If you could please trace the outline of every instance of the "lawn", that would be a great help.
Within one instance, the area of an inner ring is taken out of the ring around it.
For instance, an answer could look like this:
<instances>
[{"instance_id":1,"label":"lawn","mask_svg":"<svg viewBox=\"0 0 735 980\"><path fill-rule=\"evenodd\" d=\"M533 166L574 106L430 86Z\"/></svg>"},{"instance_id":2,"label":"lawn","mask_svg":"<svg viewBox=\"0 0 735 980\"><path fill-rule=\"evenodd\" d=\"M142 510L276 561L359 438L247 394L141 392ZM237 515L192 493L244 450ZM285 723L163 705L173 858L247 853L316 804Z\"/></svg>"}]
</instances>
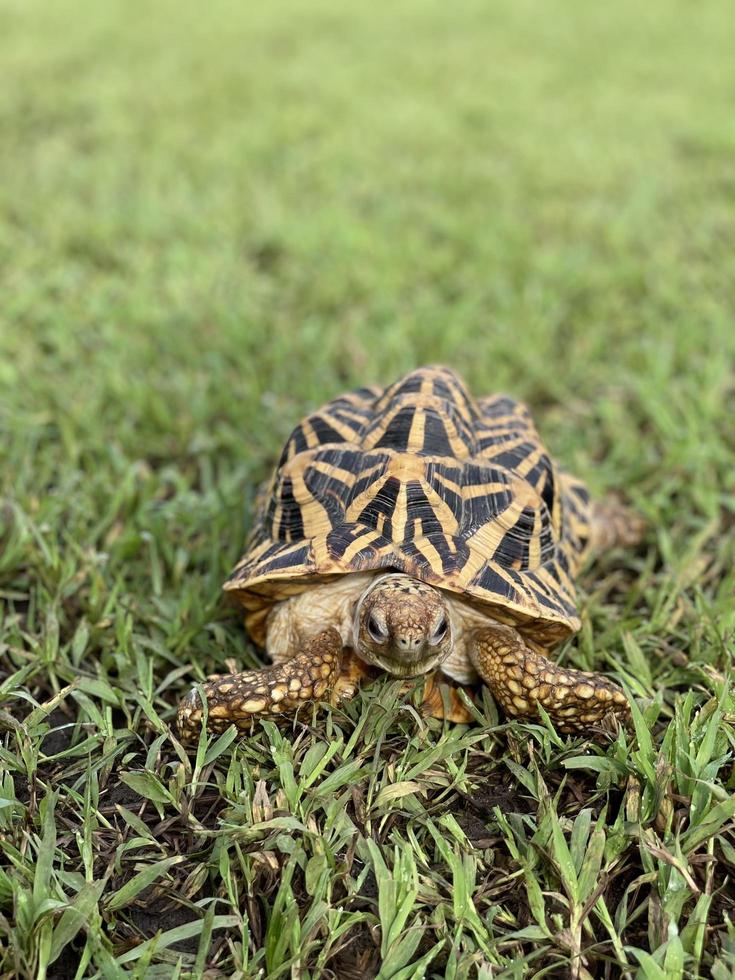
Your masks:
<instances>
[{"instance_id":1,"label":"lawn","mask_svg":"<svg viewBox=\"0 0 735 980\"><path fill-rule=\"evenodd\" d=\"M735 625L735 136L732 10L723 0L601 4L411 0L364 5L280 0L272 4L0 1L0 743L0 977L367 978L730 978L735 971L735 706L730 687ZM188 756L171 730L179 697L209 673L262 662L219 587L242 550L255 494L299 417L340 391L438 360L455 366L478 395L503 390L527 401L553 454L600 493L614 490L646 516L649 531L636 551L610 553L583 571L579 593L584 629L561 653L567 663L616 677L638 701L635 730L600 744L505 719L486 696L482 724L458 726L422 719L392 681L378 681L341 709L308 711L286 728L263 722L249 739L209 738Z\"/></svg>"}]
</instances>

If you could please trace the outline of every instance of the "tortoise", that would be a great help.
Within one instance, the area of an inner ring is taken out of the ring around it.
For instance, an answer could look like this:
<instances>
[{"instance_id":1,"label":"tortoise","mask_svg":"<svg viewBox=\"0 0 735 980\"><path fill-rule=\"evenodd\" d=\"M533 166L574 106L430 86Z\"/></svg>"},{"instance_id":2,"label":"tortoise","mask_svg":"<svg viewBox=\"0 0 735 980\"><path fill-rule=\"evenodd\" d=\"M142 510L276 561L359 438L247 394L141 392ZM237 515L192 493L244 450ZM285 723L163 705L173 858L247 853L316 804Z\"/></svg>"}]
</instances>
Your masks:
<instances>
[{"instance_id":1,"label":"tortoise","mask_svg":"<svg viewBox=\"0 0 735 980\"><path fill-rule=\"evenodd\" d=\"M245 733L257 718L283 715L310 701L337 701L354 694L360 682L384 672L399 678L427 677L425 712L454 721L471 721L472 713L460 693L484 682L508 716L534 718L541 707L561 732L586 732L605 720L625 719L630 707L620 687L600 674L558 666L547 654L580 628L573 579L589 551L634 544L642 533L641 519L614 500L591 503L586 486L555 463L543 445L526 406L502 394L474 400L457 374L445 366L417 368L385 389L367 386L335 398L296 426L286 444L266 493L261 498L247 550L223 586L244 608L246 629L256 644L266 649L273 666L210 678L201 686L208 703L207 728L219 733L232 724ZM200 732L204 712L195 688L180 704L177 723L183 739Z\"/></svg>"}]
</instances>

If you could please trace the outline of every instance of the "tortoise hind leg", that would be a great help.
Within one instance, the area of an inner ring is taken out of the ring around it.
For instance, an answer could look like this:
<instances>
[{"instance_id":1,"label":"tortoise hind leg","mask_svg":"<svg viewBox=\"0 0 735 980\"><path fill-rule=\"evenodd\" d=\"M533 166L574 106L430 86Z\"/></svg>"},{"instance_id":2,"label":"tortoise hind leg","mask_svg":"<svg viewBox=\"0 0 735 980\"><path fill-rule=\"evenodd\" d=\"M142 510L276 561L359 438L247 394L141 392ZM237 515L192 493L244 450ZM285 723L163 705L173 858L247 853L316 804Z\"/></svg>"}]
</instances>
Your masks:
<instances>
[{"instance_id":1,"label":"tortoise hind leg","mask_svg":"<svg viewBox=\"0 0 735 980\"><path fill-rule=\"evenodd\" d=\"M220 676L202 685L208 706L207 729L212 732L223 732L233 723L240 732L250 732L253 721L260 717L271 717L293 712L305 702L328 698L340 675L343 651L341 638L337 630L331 627L322 631L306 643L304 652L283 663L267 668ZM203 714L197 691L193 689L180 703L177 718L179 732L182 740L190 740L197 737L201 728Z\"/></svg>"},{"instance_id":2,"label":"tortoise hind leg","mask_svg":"<svg viewBox=\"0 0 735 980\"><path fill-rule=\"evenodd\" d=\"M632 547L641 540L645 529L645 522L641 516L612 497L593 502L591 506L590 525L590 547L598 553L617 547Z\"/></svg>"},{"instance_id":3,"label":"tortoise hind leg","mask_svg":"<svg viewBox=\"0 0 735 980\"><path fill-rule=\"evenodd\" d=\"M431 674L427 680L424 688L421 712L423 716L446 720L452 723L467 724L474 722L475 718L459 694L459 688L451 684L439 681L436 674ZM474 701L473 695L469 688L463 688L469 700Z\"/></svg>"},{"instance_id":4,"label":"tortoise hind leg","mask_svg":"<svg viewBox=\"0 0 735 980\"><path fill-rule=\"evenodd\" d=\"M539 705L543 708L560 731L583 733L611 714L623 722L629 714L628 702L621 689L602 675L559 666L544 656L530 649L516 630L510 627L498 625L477 631L470 646L470 657L477 671L505 712L510 716L537 717Z\"/></svg>"}]
</instances>

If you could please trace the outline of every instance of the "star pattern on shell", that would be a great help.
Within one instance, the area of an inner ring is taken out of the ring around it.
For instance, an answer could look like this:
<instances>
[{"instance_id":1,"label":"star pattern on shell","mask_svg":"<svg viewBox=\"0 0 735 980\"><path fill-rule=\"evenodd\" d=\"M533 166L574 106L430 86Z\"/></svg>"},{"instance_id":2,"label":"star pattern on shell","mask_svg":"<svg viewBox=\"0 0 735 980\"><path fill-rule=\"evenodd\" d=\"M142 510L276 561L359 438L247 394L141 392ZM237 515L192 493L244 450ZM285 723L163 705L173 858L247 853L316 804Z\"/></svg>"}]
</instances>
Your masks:
<instances>
[{"instance_id":1,"label":"star pattern on shell","mask_svg":"<svg viewBox=\"0 0 735 980\"><path fill-rule=\"evenodd\" d=\"M474 400L456 374L445 366L415 370L387 388L361 388L335 399L307 417L292 431L261 502L246 552L225 584L226 591L235 592L250 613L249 627L257 640L264 613L271 604L328 576L392 568L459 595L482 608L503 612L543 640L559 641L579 628L573 579L589 536L587 492L584 485L557 467L541 441L526 406L502 394Z\"/></svg>"}]
</instances>

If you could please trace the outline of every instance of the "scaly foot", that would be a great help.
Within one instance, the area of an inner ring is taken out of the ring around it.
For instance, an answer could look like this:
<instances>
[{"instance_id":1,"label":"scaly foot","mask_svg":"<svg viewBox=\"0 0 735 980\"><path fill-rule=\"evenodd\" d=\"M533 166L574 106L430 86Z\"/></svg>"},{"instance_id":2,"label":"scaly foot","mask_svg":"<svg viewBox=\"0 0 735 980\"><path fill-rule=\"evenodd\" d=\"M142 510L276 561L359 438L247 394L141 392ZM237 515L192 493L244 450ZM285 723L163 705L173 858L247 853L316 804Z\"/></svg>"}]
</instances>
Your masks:
<instances>
[{"instance_id":1,"label":"scaly foot","mask_svg":"<svg viewBox=\"0 0 735 980\"><path fill-rule=\"evenodd\" d=\"M617 547L632 547L640 541L646 528L645 520L638 514L612 497L592 502L590 546L598 553Z\"/></svg>"},{"instance_id":2,"label":"scaly foot","mask_svg":"<svg viewBox=\"0 0 735 980\"><path fill-rule=\"evenodd\" d=\"M477 632L470 652L475 667L505 712L511 716L526 717L538 716L538 706L542 707L561 732L585 732L611 715L624 722L629 714L629 705L624 693L619 687L599 674L561 667L528 647L515 629L499 625Z\"/></svg>"},{"instance_id":3,"label":"scaly foot","mask_svg":"<svg viewBox=\"0 0 735 980\"><path fill-rule=\"evenodd\" d=\"M253 721L260 717L271 717L294 711L305 702L329 698L341 672L342 652L342 641L336 629L328 628L310 640L303 653L283 663L267 668L220 676L202 685L208 706L207 729L212 732L223 732L232 724L245 733L251 730ZM203 713L197 690L192 690L180 703L177 719L181 739L188 740L196 738L201 728Z\"/></svg>"}]
</instances>

